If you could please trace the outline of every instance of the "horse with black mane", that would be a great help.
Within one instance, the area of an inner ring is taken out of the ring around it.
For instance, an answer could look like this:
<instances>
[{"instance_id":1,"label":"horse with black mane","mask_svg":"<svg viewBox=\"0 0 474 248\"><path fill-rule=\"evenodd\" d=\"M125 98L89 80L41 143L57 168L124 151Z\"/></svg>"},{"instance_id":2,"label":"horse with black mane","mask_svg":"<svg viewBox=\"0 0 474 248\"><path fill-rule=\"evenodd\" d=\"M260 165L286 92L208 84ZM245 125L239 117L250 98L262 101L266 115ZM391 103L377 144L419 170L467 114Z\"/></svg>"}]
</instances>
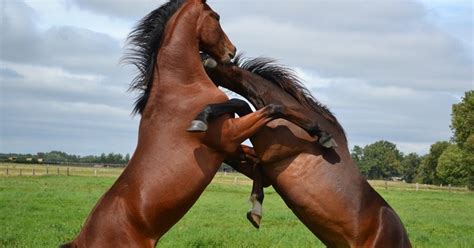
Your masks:
<instances>
[{"instance_id":1,"label":"horse with black mane","mask_svg":"<svg viewBox=\"0 0 474 248\"><path fill-rule=\"evenodd\" d=\"M292 118L297 117L301 127L287 120L279 119L270 122L250 138L260 162L259 169L250 170L228 160L233 167L258 181L265 180L275 188L287 205L306 226L325 244L330 247L411 247L407 233L399 217L389 205L368 183L352 160L344 130L335 117L326 107L313 98L291 69L275 64L273 60L261 58L246 60L237 59L236 65L222 65L210 58L205 58L204 63L208 74L216 85L220 85L241 95L251 102L258 110L270 104L280 104L285 106L286 111L292 113ZM314 126L317 121L319 128L330 133L339 146L327 149L305 130L301 128L309 125ZM253 187L253 194L263 199L263 191L260 184ZM220 115L211 113L208 122ZM214 105L215 109L219 109L219 105Z\"/></svg>"},{"instance_id":2,"label":"horse with black mane","mask_svg":"<svg viewBox=\"0 0 474 248\"><path fill-rule=\"evenodd\" d=\"M149 14L141 20L129 36L130 52L126 59L137 67L139 73L132 84L132 89L137 89L142 93L135 104L135 111L141 114L137 147L128 165L113 185L101 198L91 212L77 237L63 247L154 247L160 238L189 210L212 179L224 159L231 157L240 157L241 143L269 121L283 116L282 107L277 105L270 105L236 120L229 115L220 116L213 121L206 133L186 132L186 128L201 109L210 104L226 102L228 98L208 77L201 63L200 51L206 52L221 64L229 63L236 53L236 49L222 29L219 23L219 15L211 9L204 0L171 0ZM242 105L242 101L232 101L236 105Z\"/></svg>"}]
</instances>

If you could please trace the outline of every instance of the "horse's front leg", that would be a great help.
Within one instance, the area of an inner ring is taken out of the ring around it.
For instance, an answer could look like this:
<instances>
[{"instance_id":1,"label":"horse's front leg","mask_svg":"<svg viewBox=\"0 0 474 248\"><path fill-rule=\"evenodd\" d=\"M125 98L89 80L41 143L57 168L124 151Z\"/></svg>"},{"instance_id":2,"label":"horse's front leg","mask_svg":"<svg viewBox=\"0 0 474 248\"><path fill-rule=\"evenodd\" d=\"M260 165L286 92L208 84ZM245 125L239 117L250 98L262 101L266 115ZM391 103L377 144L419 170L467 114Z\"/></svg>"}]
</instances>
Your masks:
<instances>
[{"instance_id":1,"label":"horse's front leg","mask_svg":"<svg viewBox=\"0 0 474 248\"><path fill-rule=\"evenodd\" d=\"M253 206L251 210L247 213L247 217L252 224L257 228L259 227L262 215L263 191L263 175L259 165L257 156L252 148L240 145L242 142L250 137L254 134L263 126L271 120L281 117L283 112L283 106L269 105L255 112L253 112L245 101L233 99L225 103L208 105L195 119L192 123L188 131L193 132L199 132L206 131L208 121L227 113L238 113L241 118L235 119L229 119L225 121L219 135L215 135L220 140L214 140L213 144L218 144L217 150L223 151L228 157L227 163L242 170L244 167L243 173L254 178L250 200ZM243 163L253 165L243 167Z\"/></svg>"},{"instance_id":2,"label":"horse's front leg","mask_svg":"<svg viewBox=\"0 0 474 248\"><path fill-rule=\"evenodd\" d=\"M232 99L224 103L212 104L208 105L196 116L188 130L191 132L202 132L207 130L209 121L225 114L236 113L241 117L252 113L252 111L248 104L244 101L239 99ZM280 105L272 105L274 104L264 107L258 111L263 110L268 107L273 108L279 108L272 114L276 115L273 118L281 117L297 125L306 131L309 135L318 137L318 141L324 148L333 148L337 147L337 144L330 134L320 128L318 124L313 120L310 119L299 111L290 107L284 107Z\"/></svg>"}]
</instances>

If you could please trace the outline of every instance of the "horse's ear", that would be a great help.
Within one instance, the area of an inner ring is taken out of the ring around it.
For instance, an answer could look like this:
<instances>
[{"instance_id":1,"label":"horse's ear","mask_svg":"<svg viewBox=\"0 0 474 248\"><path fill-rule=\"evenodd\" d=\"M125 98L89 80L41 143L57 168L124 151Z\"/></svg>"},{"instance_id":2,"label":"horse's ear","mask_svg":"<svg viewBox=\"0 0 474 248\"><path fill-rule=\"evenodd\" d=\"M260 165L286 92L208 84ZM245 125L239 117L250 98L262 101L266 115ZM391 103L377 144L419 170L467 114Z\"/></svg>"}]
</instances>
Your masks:
<instances>
[{"instance_id":1,"label":"horse's ear","mask_svg":"<svg viewBox=\"0 0 474 248\"><path fill-rule=\"evenodd\" d=\"M205 4L206 4L206 0L202 0L202 3Z\"/></svg>"}]
</instances>

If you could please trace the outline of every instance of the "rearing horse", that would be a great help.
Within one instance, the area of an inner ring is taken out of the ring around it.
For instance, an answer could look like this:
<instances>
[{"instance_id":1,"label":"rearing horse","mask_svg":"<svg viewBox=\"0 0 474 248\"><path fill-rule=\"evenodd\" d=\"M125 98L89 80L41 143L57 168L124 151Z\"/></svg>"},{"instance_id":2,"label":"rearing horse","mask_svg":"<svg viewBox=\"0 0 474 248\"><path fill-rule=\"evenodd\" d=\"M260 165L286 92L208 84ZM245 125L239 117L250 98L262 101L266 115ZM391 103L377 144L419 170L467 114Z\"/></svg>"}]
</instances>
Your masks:
<instances>
[{"instance_id":1,"label":"rearing horse","mask_svg":"<svg viewBox=\"0 0 474 248\"><path fill-rule=\"evenodd\" d=\"M223 102L229 99L208 77L201 63L199 52L204 51L221 63L227 63L235 56L236 49L229 40L219 24L219 15L210 8L204 0L172 0L144 17L130 34L129 39L132 48L128 58L138 69L138 74L132 86L142 91L142 96L136 101L135 111L141 113L137 147L129 163L121 175L113 185L102 197L91 212L78 236L63 247L153 247L162 235L166 232L189 210L212 179L225 157L232 157L239 149L241 143L269 121L281 116L281 107L274 105L265 107L240 119L232 119L228 114L218 118L209 126L209 131L205 133L194 133L185 131L193 119L205 105Z\"/></svg>"},{"instance_id":2,"label":"rearing horse","mask_svg":"<svg viewBox=\"0 0 474 248\"><path fill-rule=\"evenodd\" d=\"M323 148L305 131L291 122L282 119L274 120L250 138L260 159L264 176L280 195L288 206L305 225L325 244L330 247L411 247L406 231L397 214L389 205L365 180L352 160L348 147L345 133L335 117L322 105L313 98L290 70L284 67L276 65L267 59L255 59L239 63L243 68L233 65L221 65L213 61L204 61L209 75L215 83L246 97L258 110L270 104L282 104L292 112L302 127L316 121L320 124L321 128L331 133L339 146L332 149ZM253 176L246 168L239 168L238 162L231 165L247 175Z\"/></svg>"}]
</instances>

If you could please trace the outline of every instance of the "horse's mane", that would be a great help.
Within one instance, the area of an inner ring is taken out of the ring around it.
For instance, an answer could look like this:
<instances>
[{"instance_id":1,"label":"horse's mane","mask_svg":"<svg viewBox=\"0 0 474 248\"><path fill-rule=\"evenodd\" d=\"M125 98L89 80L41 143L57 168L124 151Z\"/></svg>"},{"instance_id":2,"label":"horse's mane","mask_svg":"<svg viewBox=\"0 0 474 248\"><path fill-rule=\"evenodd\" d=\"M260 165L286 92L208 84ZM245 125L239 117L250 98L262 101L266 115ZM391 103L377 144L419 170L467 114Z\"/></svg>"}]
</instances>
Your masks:
<instances>
[{"instance_id":1,"label":"horse's mane","mask_svg":"<svg viewBox=\"0 0 474 248\"><path fill-rule=\"evenodd\" d=\"M248 59L249 58L243 58L240 53L234 60L234 64L243 69L258 75L263 78L275 84L294 98L303 106L309 110L317 112L332 123L336 125L345 136L344 130L336 118L326 106L314 98L309 91L303 84L300 79L292 69L282 65L277 64L274 59L260 57Z\"/></svg>"},{"instance_id":2,"label":"horse's mane","mask_svg":"<svg viewBox=\"0 0 474 248\"><path fill-rule=\"evenodd\" d=\"M139 113L141 114L149 97L152 84L156 53L160 49L163 34L167 23L171 17L182 5L187 0L171 0L151 12L139 21L128 36L127 40L129 49L122 60L135 66L136 66L138 73L132 81L130 85L130 90L136 90L140 92L140 94L135 102L133 114Z\"/></svg>"}]
</instances>

